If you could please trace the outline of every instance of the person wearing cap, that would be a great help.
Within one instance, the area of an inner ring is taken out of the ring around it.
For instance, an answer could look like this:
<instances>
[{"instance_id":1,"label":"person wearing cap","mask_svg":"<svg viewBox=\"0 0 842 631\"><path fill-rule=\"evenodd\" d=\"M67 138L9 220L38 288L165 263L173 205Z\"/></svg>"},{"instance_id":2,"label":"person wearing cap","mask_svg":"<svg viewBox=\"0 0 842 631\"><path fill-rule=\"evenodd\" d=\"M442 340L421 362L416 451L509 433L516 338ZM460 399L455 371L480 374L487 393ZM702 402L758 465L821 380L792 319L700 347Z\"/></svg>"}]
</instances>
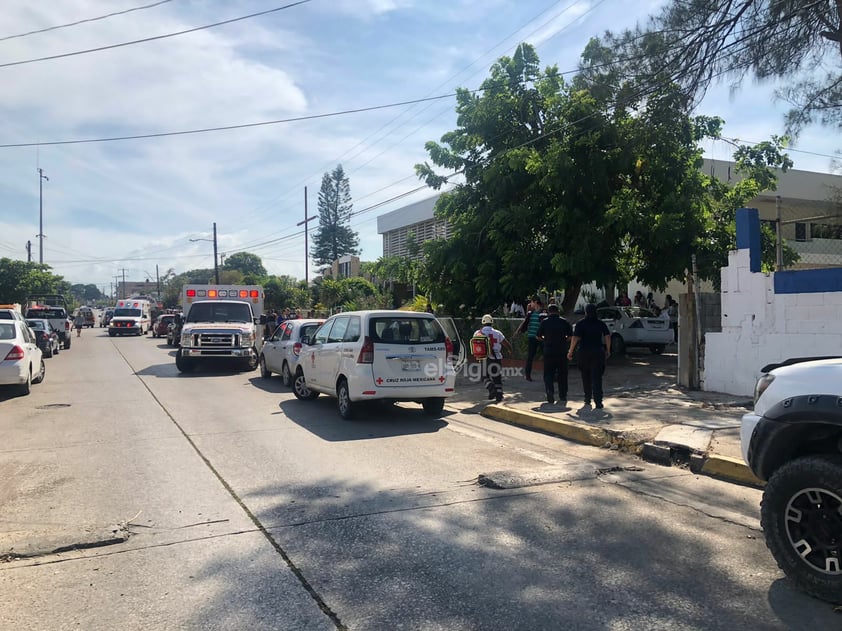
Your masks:
<instances>
[{"instance_id":1,"label":"person wearing cap","mask_svg":"<svg viewBox=\"0 0 842 631\"><path fill-rule=\"evenodd\" d=\"M542 300L538 296L534 296L530 302L530 310L519 327L516 332L521 333L526 332L528 340L527 355L524 370L526 381L532 381L532 368L534 359L541 341L536 338L539 325L547 316L547 312L544 308Z\"/></svg>"},{"instance_id":2,"label":"person wearing cap","mask_svg":"<svg viewBox=\"0 0 842 631\"><path fill-rule=\"evenodd\" d=\"M503 399L502 376L502 350L504 346L511 352L512 346L502 332L493 327L493 317L489 314L484 314L481 319L482 327L474 333L475 336L482 335L489 338L491 347L489 356L481 361L481 372L483 382L488 390L488 399L494 399L498 404Z\"/></svg>"},{"instance_id":3,"label":"person wearing cap","mask_svg":"<svg viewBox=\"0 0 842 631\"><path fill-rule=\"evenodd\" d=\"M544 344L544 380L548 404L555 404L554 383L557 379L558 386L559 400L560 405L566 405L568 389L568 365L567 354L570 338L573 333L573 329L569 322L560 316L559 307L555 304L550 304L547 309L548 317L540 323L536 337Z\"/></svg>"},{"instance_id":4,"label":"person wearing cap","mask_svg":"<svg viewBox=\"0 0 842 631\"><path fill-rule=\"evenodd\" d=\"M577 346L579 350L577 362L580 369L584 392L585 407L590 408L592 398L597 409L603 409L603 393L602 378L605 368L607 359L610 355L610 333L605 323L597 318L597 310L594 304L588 303L585 308L585 318L576 323L567 357L571 361Z\"/></svg>"}]
</instances>

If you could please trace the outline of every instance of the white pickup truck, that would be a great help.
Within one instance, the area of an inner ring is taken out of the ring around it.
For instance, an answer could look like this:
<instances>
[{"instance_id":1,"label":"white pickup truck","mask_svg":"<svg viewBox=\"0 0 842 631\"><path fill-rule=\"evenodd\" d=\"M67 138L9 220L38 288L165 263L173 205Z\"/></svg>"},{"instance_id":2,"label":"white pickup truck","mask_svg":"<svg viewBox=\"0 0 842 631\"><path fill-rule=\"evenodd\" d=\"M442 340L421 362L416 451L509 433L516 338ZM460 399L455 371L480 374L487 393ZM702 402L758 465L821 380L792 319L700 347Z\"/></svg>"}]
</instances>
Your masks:
<instances>
[{"instance_id":1,"label":"white pickup truck","mask_svg":"<svg viewBox=\"0 0 842 631\"><path fill-rule=\"evenodd\" d=\"M55 294L40 294L27 297L27 303L28 307L24 315L25 319L48 319L51 325L57 332L63 349L69 349L71 345L71 321L68 315L67 306L64 296Z\"/></svg>"},{"instance_id":2,"label":"white pickup truck","mask_svg":"<svg viewBox=\"0 0 842 631\"><path fill-rule=\"evenodd\" d=\"M754 410L742 417L741 438L743 457L756 476L766 482L761 505L761 523L768 548L784 573L802 590L816 597L835 603L842 603L842 357L792 359L764 367L756 385Z\"/></svg>"},{"instance_id":3,"label":"white pickup truck","mask_svg":"<svg viewBox=\"0 0 842 631\"><path fill-rule=\"evenodd\" d=\"M228 285L185 285L182 290L183 322L180 338L180 347L176 353L176 366L180 372L188 372L194 369L197 361L204 360L217 362L222 359L235 360L249 370L255 370L263 343L262 326L266 321L263 315L264 297L263 287L253 285L246 286Z\"/></svg>"}]
</instances>

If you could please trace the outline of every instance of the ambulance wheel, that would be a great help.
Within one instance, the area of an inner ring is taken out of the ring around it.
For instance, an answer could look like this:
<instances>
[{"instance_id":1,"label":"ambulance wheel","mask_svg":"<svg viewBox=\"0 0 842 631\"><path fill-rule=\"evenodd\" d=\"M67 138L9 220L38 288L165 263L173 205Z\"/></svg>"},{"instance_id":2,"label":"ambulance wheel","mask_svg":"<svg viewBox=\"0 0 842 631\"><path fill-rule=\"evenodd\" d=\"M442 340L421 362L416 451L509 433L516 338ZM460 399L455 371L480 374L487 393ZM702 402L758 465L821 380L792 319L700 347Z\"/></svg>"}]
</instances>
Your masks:
<instances>
[{"instance_id":1,"label":"ambulance wheel","mask_svg":"<svg viewBox=\"0 0 842 631\"><path fill-rule=\"evenodd\" d=\"M183 357L181 352L178 352L176 356L176 365L178 370L183 373L187 373L192 371L195 367L195 362L191 358Z\"/></svg>"}]
</instances>

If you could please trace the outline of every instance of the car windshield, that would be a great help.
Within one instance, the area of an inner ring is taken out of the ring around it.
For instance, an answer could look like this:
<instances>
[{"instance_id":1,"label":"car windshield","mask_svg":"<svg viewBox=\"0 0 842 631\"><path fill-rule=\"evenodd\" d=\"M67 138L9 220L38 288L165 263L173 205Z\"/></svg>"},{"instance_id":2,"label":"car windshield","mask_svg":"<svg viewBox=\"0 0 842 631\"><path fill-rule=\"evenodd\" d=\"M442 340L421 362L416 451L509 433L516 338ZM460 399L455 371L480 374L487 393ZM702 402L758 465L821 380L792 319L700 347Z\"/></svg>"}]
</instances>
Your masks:
<instances>
[{"instance_id":1,"label":"car windshield","mask_svg":"<svg viewBox=\"0 0 842 631\"><path fill-rule=\"evenodd\" d=\"M125 308L116 308L113 315L115 317L141 317L141 309Z\"/></svg>"},{"instance_id":2,"label":"car windshield","mask_svg":"<svg viewBox=\"0 0 842 631\"><path fill-rule=\"evenodd\" d=\"M431 317L427 318L399 316L373 317L370 322L370 329L369 334L374 342L389 342L403 344L434 343L443 343L445 339L445 334L438 321Z\"/></svg>"},{"instance_id":3,"label":"car windshield","mask_svg":"<svg viewBox=\"0 0 842 631\"><path fill-rule=\"evenodd\" d=\"M630 318L641 317L648 318L655 317L655 314L651 311L649 309L637 307L626 307L622 309Z\"/></svg>"},{"instance_id":4,"label":"car windshield","mask_svg":"<svg viewBox=\"0 0 842 631\"><path fill-rule=\"evenodd\" d=\"M187 317L186 321L190 323L203 322L233 322L248 323L252 322L252 317L249 305L245 303L217 303L208 301L204 302L194 303L191 307Z\"/></svg>"},{"instance_id":5,"label":"car windshield","mask_svg":"<svg viewBox=\"0 0 842 631\"><path fill-rule=\"evenodd\" d=\"M14 325L13 323L7 323L3 322L5 323L0 323L0 340L8 340L15 339L16 335Z\"/></svg>"}]
</instances>

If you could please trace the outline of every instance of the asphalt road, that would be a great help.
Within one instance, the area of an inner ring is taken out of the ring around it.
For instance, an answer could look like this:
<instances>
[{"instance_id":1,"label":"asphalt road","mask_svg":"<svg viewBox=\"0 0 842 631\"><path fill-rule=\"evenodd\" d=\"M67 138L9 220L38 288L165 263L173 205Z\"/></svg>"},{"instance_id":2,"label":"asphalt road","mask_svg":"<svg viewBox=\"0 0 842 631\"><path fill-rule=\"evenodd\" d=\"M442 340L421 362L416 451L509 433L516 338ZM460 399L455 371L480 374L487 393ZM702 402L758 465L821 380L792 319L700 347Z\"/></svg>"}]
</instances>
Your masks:
<instances>
[{"instance_id":1,"label":"asphalt road","mask_svg":"<svg viewBox=\"0 0 842 631\"><path fill-rule=\"evenodd\" d=\"M778 571L764 545L758 523L759 492L535 433L451 409L441 420L429 420L416 405L372 406L351 423L339 419L332 399L298 402L276 377L266 382L257 373L202 370L180 376L170 351L159 339L110 337L101 329L87 329L69 350L47 361L47 378L26 398L0 398L0 629L614 629L815 629L840 625L831 607L796 592ZM528 485L502 490L481 486L477 479L496 474Z\"/></svg>"}]
</instances>

